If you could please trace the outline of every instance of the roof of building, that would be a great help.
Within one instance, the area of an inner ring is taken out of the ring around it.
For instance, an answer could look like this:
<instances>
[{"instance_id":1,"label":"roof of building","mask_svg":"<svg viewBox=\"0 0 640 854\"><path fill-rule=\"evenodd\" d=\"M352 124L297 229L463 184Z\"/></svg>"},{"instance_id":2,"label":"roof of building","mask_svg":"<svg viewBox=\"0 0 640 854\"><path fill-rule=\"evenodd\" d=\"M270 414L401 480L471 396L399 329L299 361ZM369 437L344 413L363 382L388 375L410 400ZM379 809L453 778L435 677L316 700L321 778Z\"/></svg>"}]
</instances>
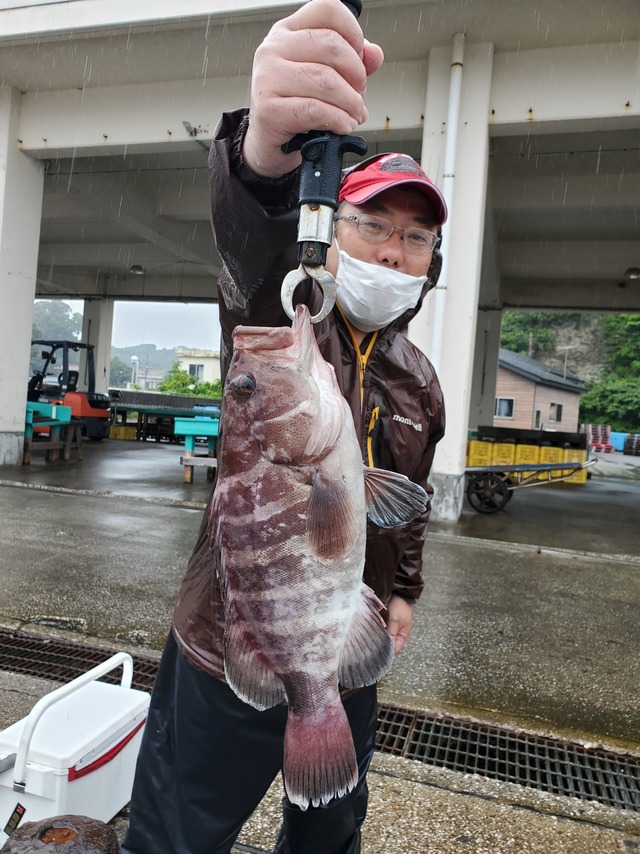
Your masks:
<instances>
[{"instance_id":1,"label":"roof of building","mask_svg":"<svg viewBox=\"0 0 640 854\"><path fill-rule=\"evenodd\" d=\"M177 359L186 358L207 358L220 359L220 352L217 350L210 350L194 348L188 348L178 347L175 351Z\"/></svg>"},{"instance_id":2,"label":"roof of building","mask_svg":"<svg viewBox=\"0 0 640 854\"><path fill-rule=\"evenodd\" d=\"M533 381L541 385L552 387L579 394L586 392L586 384L578 378L570 375L564 376L563 372L557 370L522 354L515 353L500 347L499 354L499 365L504 368Z\"/></svg>"}]
</instances>

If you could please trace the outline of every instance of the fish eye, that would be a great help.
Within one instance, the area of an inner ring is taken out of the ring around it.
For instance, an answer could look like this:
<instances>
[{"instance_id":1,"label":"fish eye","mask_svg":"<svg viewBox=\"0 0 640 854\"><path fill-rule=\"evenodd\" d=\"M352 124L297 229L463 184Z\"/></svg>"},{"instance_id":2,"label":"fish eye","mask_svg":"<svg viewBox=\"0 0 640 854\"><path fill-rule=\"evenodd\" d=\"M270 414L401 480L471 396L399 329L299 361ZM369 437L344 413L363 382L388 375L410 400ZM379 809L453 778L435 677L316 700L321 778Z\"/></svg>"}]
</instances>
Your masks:
<instances>
[{"instance_id":1,"label":"fish eye","mask_svg":"<svg viewBox=\"0 0 640 854\"><path fill-rule=\"evenodd\" d=\"M239 396L246 397L250 396L255 391L256 385L256 379L250 374L241 374L231 379L231 386L233 391Z\"/></svg>"}]
</instances>

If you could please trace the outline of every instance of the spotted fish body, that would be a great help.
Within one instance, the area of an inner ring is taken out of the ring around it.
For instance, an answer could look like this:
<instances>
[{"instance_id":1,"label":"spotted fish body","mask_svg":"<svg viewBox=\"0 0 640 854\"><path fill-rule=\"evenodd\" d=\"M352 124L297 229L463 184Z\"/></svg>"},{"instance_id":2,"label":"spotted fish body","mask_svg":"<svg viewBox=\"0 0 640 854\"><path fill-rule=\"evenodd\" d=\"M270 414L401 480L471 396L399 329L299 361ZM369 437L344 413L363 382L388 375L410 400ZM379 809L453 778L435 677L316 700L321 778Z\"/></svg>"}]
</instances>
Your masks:
<instances>
[{"instance_id":1,"label":"spotted fish body","mask_svg":"<svg viewBox=\"0 0 640 854\"><path fill-rule=\"evenodd\" d=\"M288 798L303 809L349 792L357 783L358 769L351 732L340 697L339 684L351 689L375 683L388 670L393 658L392 643L380 614L383 605L363 582L367 511L376 523L387 527L409 521L425 510L427 499L425 491L399 474L364 468L351 413L338 387L332 367L323 360L316 343L306 307L299 306L292 327L238 327L234 332L234 353L225 384L218 475L211 520L220 552L220 571L225 613L224 659L227 682L241 699L262 711L284 701L289 703L282 771Z\"/></svg>"}]
</instances>

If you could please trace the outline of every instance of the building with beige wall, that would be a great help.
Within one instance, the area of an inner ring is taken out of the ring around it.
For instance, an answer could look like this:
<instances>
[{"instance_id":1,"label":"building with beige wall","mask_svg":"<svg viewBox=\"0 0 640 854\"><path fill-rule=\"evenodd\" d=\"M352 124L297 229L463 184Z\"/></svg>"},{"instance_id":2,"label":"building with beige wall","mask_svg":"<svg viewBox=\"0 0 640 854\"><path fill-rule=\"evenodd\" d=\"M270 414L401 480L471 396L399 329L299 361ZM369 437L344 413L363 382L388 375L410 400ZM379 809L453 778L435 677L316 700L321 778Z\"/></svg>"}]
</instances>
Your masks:
<instances>
[{"instance_id":1,"label":"building with beige wall","mask_svg":"<svg viewBox=\"0 0 640 854\"><path fill-rule=\"evenodd\" d=\"M579 424L579 410L580 394L587 389L581 380L564 374L530 358L501 348L499 356L493 426L520 429L556 430L566 432L577 432Z\"/></svg>"},{"instance_id":2,"label":"building with beige wall","mask_svg":"<svg viewBox=\"0 0 640 854\"><path fill-rule=\"evenodd\" d=\"M176 357L181 369L185 371L195 378L199 382L208 382L213 383L221 379L221 373L220 352L208 350L179 348L176 351Z\"/></svg>"}]
</instances>

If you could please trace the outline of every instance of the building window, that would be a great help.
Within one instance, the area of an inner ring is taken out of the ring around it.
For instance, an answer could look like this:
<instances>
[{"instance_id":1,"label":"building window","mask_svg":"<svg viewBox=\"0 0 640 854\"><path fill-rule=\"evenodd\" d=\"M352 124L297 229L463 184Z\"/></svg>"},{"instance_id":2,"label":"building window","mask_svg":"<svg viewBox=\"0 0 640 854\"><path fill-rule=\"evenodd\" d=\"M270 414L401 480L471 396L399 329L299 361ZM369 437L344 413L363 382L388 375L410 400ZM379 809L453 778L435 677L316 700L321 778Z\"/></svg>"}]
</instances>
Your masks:
<instances>
[{"instance_id":1,"label":"building window","mask_svg":"<svg viewBox=\"0 0 640 854\"><path fill-rule=\"evenodd\" d=\"M190 376L195 377L199 381L203 381L204 368L204 364L189 364L188 372Z\"/></svg>"},{"instance_id":2,"label":"building window","mask_svg":"<svg viewBox=\"0 0 640 854\"><path fill-rule=\"evenodd\" d=\"M513 418L514 412L514 398L496 398L495 405L495 417Z\"/></svg>"},{"instance_id":3,"label":"building window","mask_svg":"<svg viewBox=\"0 0 640 854\"><path fill-rule=\"evenodd\" d=\"M540 429L541 427L541 410L535 410L535 414L534 429Z\"/></svg>"},{"instance_id":4,"label":"building window","mask_svg":"<svg viewBox=\"0 0 640 854\"><path fill-rule=\"evenodd\" d=\"M552 403L550 405L550 412L549 421L553 423L560 423L562 420L562 404Z\"/></svg>"}]
</instances>

